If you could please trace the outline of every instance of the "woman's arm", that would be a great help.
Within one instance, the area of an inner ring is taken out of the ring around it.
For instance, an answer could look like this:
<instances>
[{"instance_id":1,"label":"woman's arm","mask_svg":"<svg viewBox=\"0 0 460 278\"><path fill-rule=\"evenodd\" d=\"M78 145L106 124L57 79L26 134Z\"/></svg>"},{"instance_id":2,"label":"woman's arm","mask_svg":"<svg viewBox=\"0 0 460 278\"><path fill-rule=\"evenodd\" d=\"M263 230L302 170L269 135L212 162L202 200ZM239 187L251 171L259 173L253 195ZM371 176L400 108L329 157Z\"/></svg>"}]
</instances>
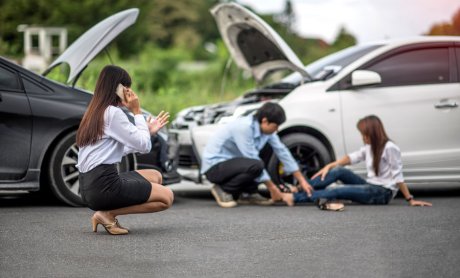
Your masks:
<instances>
[{"instance_id":1,"label":"woman's arm","mask_svg":"<svg viewBox=\"0 0 460 278\"><path fill-rule=\"evenodd\" d=\"M329 171L329 170L338 166L343 166L352 164L348 154L340 159L330 163L325 166L313 176L312 177L311 179L313 179L319 176L321 176L321 180L324 180L325 177Z\"/></svg>"},{"instance_id":2,"label":"woman's arm","mask_svg":"<svg viewBox=\"0 0 460 278\"><path fill-rule=\"evenodd\" d=\"M411 195L407 186L405 183L397 183L398 186L406 201L408 201L411 206L432 206L432 204L428 202L422 201L418 201L412 198L414 197Z\"/></svg>"}]
</instances>

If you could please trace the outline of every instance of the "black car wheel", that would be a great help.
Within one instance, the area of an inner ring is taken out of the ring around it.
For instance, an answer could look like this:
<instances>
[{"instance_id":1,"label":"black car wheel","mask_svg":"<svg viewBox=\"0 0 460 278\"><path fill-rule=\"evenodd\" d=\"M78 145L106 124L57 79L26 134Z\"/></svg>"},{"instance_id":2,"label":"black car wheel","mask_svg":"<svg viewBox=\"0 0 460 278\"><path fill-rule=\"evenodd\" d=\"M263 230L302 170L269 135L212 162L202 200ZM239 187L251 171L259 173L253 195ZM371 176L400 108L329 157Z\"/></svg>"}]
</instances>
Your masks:
<instances>
[{"instance_id":1,"label":"black car wheel","mask_svg":"<svg viewBox=\"0 0 460 278\"><path fill-rule=\"evenodd\" d=\"M78 170L75 166L78 160L78 147L76 144L76 133L75 131L68 134L61 139L53 150L49 163L48 171L49 183L51 190L58 199L72 206L82 206L84 204L81 198L78 176L79 174ZM125 156L119 164L117 169L121 172L131 170L133 167L133 159L127 156Z\"/></svg>"},{"instance_id":2,"label":"black car wheel","mask_svg":"<svg viewBox=\"0 0 460 278\"><path fill-rule=\"evenodd\" d=\"M331 155L327 149L321 141L311 135L299 133L295 133L293 134L289 134L282 138L283 143L287 146L300 168L301 173L306 177L310 177L331 161ZM267 168L271 177L276 184L282 183L287 184L297 185L298 182L294 179L293 175L290 175L284 172L283 166L278 159L275 154L272 154L268 164Z\"/></svg>"}]
</instances>

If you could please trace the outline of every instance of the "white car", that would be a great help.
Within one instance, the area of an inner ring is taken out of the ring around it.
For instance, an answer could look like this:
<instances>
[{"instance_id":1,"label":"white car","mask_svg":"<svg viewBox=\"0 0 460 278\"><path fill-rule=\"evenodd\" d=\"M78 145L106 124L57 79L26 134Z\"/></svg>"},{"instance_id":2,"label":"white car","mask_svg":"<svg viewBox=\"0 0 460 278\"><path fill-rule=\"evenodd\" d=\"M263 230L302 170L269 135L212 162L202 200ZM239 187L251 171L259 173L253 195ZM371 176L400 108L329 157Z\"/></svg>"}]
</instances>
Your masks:
<instances>
[{"instance_id":1,"label":"white car","mask_svg":"<svg viewBox=\"0 0 460 278\"><path fill-rule=\"evenodd\" d=\"M211 11L227 46L237 65L252 72L255 79L260 81L270 72L280 69L289 69L297 71L276 84L252 91L232 102L186 109L179 113L170 132L177 134L179 145L179 168L183 177L201 181L199 170L200 158L207 140L219 126L238 116L249 114L263 104L266 100L278 102L286 111L287 121L279 128L279 135L297 160L304 174L309 177L327 163L359 148L364 143L356 127L357 120L367 115L374 114L381 118L390 138L401 148L405 179L408 183L427 182L460 182L460 80L460 37L421 37L378 42L353 46L325 57L305 67L293 52L271 27L253 13L236 4L220 4ZM282 166L268 147L262 151L261 156L274 180L295 183L290 176L284 174ZM351 168L361 174L365 173L364 165L358 165Z\"/></svg>"}]
</instances>

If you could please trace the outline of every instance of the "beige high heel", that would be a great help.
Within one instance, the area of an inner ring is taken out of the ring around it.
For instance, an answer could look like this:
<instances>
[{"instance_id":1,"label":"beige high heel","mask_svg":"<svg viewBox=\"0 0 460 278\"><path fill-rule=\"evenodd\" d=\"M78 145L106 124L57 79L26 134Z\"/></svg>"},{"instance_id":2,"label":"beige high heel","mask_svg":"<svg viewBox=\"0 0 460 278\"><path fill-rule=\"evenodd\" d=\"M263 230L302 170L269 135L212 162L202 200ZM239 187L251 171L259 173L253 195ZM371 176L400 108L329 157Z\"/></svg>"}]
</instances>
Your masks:
<instances>
[{"instance_id":1,"label":"beige high heel","mask_svg":"<svg viewBox=\"0 0 460 278\"><path fill-rule=\"evenodd\" d=\"M119 226L118 221L116 218L115 221L111 223L104 223L99 219L95 216L93 214L92 221L93 232L97 232L97 226L100 224L104 227L107 232L112 235L122 235L127 234L130 232L128 230Z\"/></svg>"}]
</instances>

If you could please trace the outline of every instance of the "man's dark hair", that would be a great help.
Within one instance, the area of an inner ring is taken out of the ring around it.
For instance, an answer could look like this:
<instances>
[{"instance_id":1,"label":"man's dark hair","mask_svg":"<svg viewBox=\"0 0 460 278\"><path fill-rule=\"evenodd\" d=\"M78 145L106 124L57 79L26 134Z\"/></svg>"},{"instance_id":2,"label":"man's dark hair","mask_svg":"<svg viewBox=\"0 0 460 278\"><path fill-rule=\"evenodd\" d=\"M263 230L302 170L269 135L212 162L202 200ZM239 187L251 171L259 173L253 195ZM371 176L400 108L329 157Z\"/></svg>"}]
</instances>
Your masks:
<instances>
[{"instance_id":1,"label":"man's dark hair","mask_svg":"<svg viewBox=\"0 0 460 278\"><path fill-rule=\"evenodd\" d=\"M270 102L268 102L258 109L254 116L257 119L259 123L261 123L263 118L267 118L268 122L273 123L277 123L275 124L280 125L286 121L286 118L284 110L279 104Z\"/></svg>"}]
</instances>

